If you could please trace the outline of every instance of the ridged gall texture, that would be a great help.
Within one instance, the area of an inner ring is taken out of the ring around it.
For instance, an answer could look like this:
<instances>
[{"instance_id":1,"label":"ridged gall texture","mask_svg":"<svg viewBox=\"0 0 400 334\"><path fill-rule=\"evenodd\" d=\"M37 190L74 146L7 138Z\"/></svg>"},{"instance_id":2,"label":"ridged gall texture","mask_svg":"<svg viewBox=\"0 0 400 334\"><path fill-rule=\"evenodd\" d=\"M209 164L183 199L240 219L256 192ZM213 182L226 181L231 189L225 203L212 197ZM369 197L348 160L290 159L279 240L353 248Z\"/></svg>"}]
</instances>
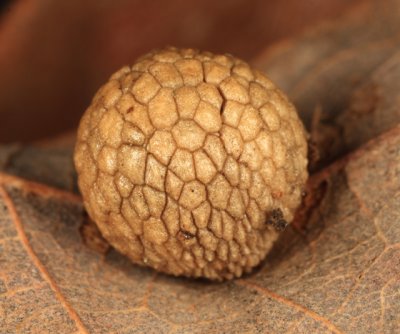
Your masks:
<instances>
[{"instance_id":1,"label":"ridged gall texture","mask_svg":"<svg viewBox=\"0 0 400 334\"><path fill-rule=\"evenodd\" d=\"M301 201L301 193L307 178L307 153L306 134L294 107L270 80L244 62L229 55L216 55L191 49L169 48L147 54L131 66L126 66L114 74L98 91L80 123L74 157L80 188L87 211L111 245L135 262L171 274L222 280L240 276L260 263L272 246L280 230L292 221L294 213Z\"/></svg>"}]
</instances>

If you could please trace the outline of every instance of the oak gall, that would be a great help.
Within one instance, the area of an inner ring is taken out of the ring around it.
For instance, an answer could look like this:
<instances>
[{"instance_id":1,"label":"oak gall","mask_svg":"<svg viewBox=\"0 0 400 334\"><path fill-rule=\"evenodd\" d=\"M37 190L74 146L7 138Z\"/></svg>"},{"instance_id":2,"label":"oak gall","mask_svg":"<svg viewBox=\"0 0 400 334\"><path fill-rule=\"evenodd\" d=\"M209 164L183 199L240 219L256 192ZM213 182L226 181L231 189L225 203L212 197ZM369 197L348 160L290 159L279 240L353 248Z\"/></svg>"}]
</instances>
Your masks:
<instances>
[{"instance_id":1,"label":"oak gall","mask_svg":"<svg viewBox=\"0 0 400 334\"><path fill-rule=\"evenodd\" d=\"M168 48L148 53L131 66L126 66L113 74L107 83L100 88L81 120L78 133L74 159L85 207L107 241L137 264L150 266L165 273L218 280L240 277L243 272L248 272L264 258L276 239L280 230L292 221L294 213L300 203L302 191L307 178L307 148L305 131L295 109L285 96L269 79L246 63L230 55L216 55L191 49Z\"/></svg>"}]
</instances>

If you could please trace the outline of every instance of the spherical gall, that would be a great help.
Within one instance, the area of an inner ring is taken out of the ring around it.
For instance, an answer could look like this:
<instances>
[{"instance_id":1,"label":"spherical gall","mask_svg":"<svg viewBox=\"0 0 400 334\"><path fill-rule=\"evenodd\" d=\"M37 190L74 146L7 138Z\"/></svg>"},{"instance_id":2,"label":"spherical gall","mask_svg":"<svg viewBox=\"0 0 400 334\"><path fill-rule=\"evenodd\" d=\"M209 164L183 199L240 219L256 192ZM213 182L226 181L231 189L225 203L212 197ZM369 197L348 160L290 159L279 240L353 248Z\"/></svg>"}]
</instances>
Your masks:
<instances>
[{"instance_id":1,"label":"spherical gall","mask_svg":"<svg viewBox=\"0 0 400 334\"><path fill-rule=\"evenodd\" d=\"M96 94L80 123L74 157L79 185L87 211L109 243L136 263L152 267L159 271L171 274L220 280L238 277L249 271L265 257L279 234L292 220L296 209L301 201L301 196L307 177L307 154L306 133L294 107L270 80L244 62L230 55L215 55L190 49L168 48L160 51L154 51L142 57L133 65L116 72Z\"/></svg>"}]
</instances>

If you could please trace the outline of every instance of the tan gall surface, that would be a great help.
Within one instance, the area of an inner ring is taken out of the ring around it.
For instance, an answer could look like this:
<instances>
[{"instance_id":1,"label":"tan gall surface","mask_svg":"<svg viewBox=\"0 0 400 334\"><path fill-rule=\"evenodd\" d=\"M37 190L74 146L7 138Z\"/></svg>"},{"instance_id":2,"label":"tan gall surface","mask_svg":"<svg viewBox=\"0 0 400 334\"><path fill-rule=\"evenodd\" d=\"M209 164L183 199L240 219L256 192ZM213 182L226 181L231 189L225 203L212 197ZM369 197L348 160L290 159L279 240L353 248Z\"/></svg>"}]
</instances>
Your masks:
<instances>
[{"instance_id":1,"label":"tan gall surface","mask_svg":"<svg viewBox=\"0 0 400 334\"><path fill-rule=\"evenodd\" d=\"M244 62L229 55L219 55L187 49L169 48L147 54L130 67L126 66L114 74L106 84L100 88L81 120L74 157L85 206L92 219L96 222L105 238L117 249L139 264L150 266L160 271L172 274L221 280L241 276L243 272L248 272L264 258L281 230L293 219L294 212L300 203L304 184L307 178L307 154L306 135L294 107L280 91L261 73L252 69Z\"/></svg>"}]
</instances>

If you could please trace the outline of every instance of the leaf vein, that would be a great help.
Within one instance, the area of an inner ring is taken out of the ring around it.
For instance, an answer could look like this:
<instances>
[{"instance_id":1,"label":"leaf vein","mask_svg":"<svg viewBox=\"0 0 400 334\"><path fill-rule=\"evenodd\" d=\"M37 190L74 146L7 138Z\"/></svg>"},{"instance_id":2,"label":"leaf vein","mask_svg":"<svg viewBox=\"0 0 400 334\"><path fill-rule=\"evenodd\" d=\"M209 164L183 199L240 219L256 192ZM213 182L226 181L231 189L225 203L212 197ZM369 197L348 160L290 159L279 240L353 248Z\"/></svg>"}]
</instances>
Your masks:
<instances>
[{"instance_id":1,"label":"leaf vein","mask_svg":"<svg viewBox=\"0 0 400 334\"><path fill-rule=\"evenodd\" d=\"M0 182L0 195L3 199L5 204L14 223L19 237L22 244L33 263L40 273L43 279L48 283L50 287L53 291L56 297L67 312L71 318L75 323L80 333L89 334L89 332L86 328L79 316L70 303L68 302L44 265L38 257L30 244L21 221L14 204L12 200L7 192Z\"/></svg>"}]
</instances>

